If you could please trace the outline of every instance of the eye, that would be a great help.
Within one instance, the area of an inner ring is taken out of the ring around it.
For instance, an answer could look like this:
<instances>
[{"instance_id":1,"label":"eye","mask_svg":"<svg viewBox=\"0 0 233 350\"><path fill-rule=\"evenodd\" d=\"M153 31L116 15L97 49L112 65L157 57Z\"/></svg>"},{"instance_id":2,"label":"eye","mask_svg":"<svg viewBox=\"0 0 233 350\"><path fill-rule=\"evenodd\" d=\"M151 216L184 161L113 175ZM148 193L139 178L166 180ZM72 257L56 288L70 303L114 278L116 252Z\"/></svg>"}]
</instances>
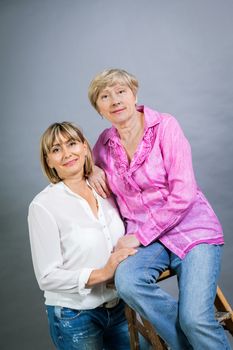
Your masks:
<instances>
[{"instance_id":1,"label":"eye","mask_svg":"<svg viewBox=\"0 0 233 350\"><path fill-rule=\"evenodd\" d=\"M75 140L71 140L69 143L70 146L75 146L77 143L77 141Z\"/></svg>"},{"instance_id":2,"label":"eye","mask_svg":"<svg viewBox=\"0 0 233 350\"><path fill-rule=\"evenodd\" d=\"M60 149L57 147L53 147L55 148L52 148L51 152L55 154L56 153L58 153Z\"/></svg>"},{"instance_id":3,"label":"eye","mask_svg":"<svg viewBox=\"0 0 233 350\"><path fill-rule=\"evenodd\" d=\"M102 95L101 96L101 100L106 100L108 97L108 95L106 94Z\"/></svg>"},{"instance_id":4,"label":"eye","mask_svg":"<svg viewBox=\"0 0 233 350\"><path fill-rule=\"evenodd\" d=\"M126 90L122 89L121 90L120 89L118 93L121 94L125 92L125 91Z\"/></svg>"}]
</instances>

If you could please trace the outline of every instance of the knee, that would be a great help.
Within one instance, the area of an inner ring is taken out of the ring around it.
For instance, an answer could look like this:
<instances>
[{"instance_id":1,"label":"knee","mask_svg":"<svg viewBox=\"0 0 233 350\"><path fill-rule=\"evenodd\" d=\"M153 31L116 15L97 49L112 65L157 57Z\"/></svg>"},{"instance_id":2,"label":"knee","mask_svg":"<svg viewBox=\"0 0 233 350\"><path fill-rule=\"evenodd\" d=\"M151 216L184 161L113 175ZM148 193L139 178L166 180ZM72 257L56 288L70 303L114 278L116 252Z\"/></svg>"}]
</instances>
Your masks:
<instances>
[{"instance_id":1,"label":"knee","mask_svg":"<svg viewBox=\"0 0 233 350\"><path fill-rule=\"evenodd\" d=\"M186 310L179 315L179 320L180 326L184 333L188 336L192 336L199 333L200 330L203 326L203 321L200 316L201 315L195 314L194 314L188 310Z\"/></svg>"},{"instance_id":2,"label":"knee","mask_svg":"<svg viewBox=\"0 0 233 350\"><path fill-rule=\"evenodd\" d=\"M115 285L119 295L122 299L128 299L128 296L132 295L133 292L134 294L135 278L135 274L132 270L132 268L129 263L125 259L118 267L115 274Z\"/></svg>"}]
</instances>

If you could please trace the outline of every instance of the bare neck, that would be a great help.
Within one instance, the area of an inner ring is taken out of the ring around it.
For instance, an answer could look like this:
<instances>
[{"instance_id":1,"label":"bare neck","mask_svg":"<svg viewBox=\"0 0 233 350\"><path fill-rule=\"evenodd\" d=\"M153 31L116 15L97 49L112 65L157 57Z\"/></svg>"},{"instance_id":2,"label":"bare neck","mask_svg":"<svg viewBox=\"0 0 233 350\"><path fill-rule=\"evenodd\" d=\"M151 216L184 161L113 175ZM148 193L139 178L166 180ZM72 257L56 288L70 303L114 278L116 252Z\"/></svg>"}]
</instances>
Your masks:
<instances>
[{"instance_id":1,"label":"bare neck","mask_svg":"<svg viewBox=\"0 0 233 350\"><path fill-rule=\"evenodd\" d=\"M122 125L120 125L116 127L119 134L120 138L123 143L127 142L127 143L131 140L137 138L138 135L143 133L144 127L144 121L143 114L139 112L136 112L138 113L134 116L135 117L128 120Z\"/></svg>"},{"instance_id":2,"label":"bare neck","mask_svg":"<svg viewBox=\"0 0 233 350\"><path fill-rule=\"evenodd\" d=\"M129 162L131 161L133 157L142 138L144 130L144 118L142 113L139 113L137 117L132 119L128 122L128 124L121 128L117 128L119 135L120 135L121 143L123 146L127 155Z\"/></svg>"},{"instance_id":3,"label":"bare neck","mask_svg":"<svg viewBox=\"0 0 233 350\"><path fill-rule=\"evenodd\" d=\"M78 177L75 177L63 180L63 181L73 192L82 196L84 192L85 192L88 187L87 183L85 178L80 176L76 176Z\"/></svg>"}]
</instances>

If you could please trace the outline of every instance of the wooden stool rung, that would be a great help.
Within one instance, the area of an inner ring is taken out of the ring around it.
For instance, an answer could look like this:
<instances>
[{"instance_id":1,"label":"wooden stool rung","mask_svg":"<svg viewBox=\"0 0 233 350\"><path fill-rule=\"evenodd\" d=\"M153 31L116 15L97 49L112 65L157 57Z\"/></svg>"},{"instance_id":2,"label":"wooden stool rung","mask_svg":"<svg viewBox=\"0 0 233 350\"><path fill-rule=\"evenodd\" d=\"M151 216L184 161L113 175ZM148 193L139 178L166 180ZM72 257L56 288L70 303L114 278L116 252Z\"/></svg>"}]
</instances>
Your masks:
<instances>
[{"instance_id":1,"label":"wooden stool rung","mask_svg":"<svg viewBox=\"0 0 233 350\"><path fill-rule=\"evenodd\" d=\"M231 319L231 313L229 312L223 312L217 311L215 314L215 316L218 321L219 322L221 323L226 320Z\"/></svg>"}]
</instances>

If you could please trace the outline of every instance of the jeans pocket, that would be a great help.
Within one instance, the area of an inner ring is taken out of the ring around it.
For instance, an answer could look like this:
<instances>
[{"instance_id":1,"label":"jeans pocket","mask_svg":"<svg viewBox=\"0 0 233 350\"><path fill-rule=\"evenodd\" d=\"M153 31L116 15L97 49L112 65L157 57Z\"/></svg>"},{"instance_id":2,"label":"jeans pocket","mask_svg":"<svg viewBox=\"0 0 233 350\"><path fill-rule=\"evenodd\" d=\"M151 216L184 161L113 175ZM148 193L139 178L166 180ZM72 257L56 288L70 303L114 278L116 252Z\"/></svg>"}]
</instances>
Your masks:
<instances>
[{"instance_id":1,"label":"jeans pocket","mask_svg":"<svg viewBox=\"0 0 233 350\"><path fill-rule=\"evenodd\" d=\"M73 320L79 317L83 310L77 310L65 307L55 306L54 308L54 312L56 317L61 320Z\"/></svg>"}]
</instances>

